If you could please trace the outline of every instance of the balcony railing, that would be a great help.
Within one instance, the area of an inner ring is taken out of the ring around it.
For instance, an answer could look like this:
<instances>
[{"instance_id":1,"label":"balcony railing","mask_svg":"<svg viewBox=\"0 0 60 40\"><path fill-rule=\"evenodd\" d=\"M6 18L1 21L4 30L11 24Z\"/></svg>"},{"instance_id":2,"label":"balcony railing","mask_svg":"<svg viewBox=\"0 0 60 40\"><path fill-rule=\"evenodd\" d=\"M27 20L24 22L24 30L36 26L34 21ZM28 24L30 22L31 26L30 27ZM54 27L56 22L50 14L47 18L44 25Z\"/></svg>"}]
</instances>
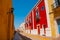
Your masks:
<instances>
[{"instance_id":1,"label":"balcony railing","mask_svg":"<svg viewBox=\"0 0 60 40\"><path fill-rule=\"evenodd\" d=\"M60 6L60 0L56 1L55 1L52 6L54 8L56 8Z\"/></svg>"}]
</instances>

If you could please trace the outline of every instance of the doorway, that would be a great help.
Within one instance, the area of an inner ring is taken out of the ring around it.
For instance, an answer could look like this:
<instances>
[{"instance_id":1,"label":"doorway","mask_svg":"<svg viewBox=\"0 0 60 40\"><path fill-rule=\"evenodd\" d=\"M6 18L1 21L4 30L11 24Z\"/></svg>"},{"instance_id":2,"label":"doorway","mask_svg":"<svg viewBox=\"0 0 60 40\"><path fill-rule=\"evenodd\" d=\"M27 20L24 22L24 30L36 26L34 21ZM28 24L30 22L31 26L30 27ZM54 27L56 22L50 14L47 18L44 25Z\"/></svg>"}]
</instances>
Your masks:
<instances>
[{"instance_id":1,"label":"doorway","mask_svg":"<svg viewBox=\"0 0 60 40\"><path fill-rule=\"evenodd\" d=\"M47 26L43 25L44 32L43 36L46 36L46 28L45 27Z\"/></svg>"},{"instance_id":2,"label":"doorway","mask_svg":"<svg viewBox=\"0 0 60 40\"><path fill-rule=\"evenodd\" d=\"M38 35L40 35L40 24L38 24L37 27L38 31Z\"/></svg>"},{"instance_id":3,"label":"doorway","mask_svg":"<svg viewBox=\"0 0 60 40\"><path fill-rule=\"evenodd\" d=\"M58 31L60 35L60 19L57 19Z\"/></svg>"}]
</instances>

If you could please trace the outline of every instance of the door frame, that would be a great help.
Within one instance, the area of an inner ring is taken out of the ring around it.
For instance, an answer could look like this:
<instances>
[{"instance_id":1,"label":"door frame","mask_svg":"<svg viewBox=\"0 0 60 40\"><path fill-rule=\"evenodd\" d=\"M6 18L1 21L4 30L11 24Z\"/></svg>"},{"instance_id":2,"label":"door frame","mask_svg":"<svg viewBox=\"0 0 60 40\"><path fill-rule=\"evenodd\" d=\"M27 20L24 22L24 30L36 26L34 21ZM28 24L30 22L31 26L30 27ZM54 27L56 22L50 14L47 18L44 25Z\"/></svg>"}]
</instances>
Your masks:
<instances>
[{"instance_id":1,"label":"door frame","mask_svg":"<svg viewBox=\"0 0 60 40\"><path fill-rule=\"evenodd\" d=\"M60 36L59 35L59 32L58 27L57 20L60 19L60 16L59 16L55 18L54 21L55 26L56 30L56 37Z\"/></svg>"},{"instance_id":2,"label":"door frame","mask_svg":"<svg viewBox=\"0 0 60 40\"><path fill-rule=\"evenodd\" d=\"M37 24L37 30L39 36L40 34L40 24ZM39 27L38 28L38 26L39 26Z\"/></svg>"}]
</instances>

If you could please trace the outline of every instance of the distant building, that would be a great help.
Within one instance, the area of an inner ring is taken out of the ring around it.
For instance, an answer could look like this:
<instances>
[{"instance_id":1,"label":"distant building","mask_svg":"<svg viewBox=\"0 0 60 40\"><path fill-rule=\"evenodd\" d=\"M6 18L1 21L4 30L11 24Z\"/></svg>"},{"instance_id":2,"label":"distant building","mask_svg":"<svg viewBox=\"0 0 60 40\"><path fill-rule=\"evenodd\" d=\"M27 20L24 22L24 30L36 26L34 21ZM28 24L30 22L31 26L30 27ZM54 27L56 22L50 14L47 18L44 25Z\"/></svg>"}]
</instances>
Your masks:
<instances>
[{"instance_id":1,"label":"distant building","mask_svg":"<svg viewBox=\"0 0 60 40\"><path fill-rule=\"evenodd\" d=\"M60 0L39 0L32 10L31 10L25 19L25 30L28 32L26 33L37 35L51 37L60 37L57 35L60 35Z\"/></svg>"},{"instance_id":2,"label":"distant building","mask_svg":"<svg viewBox=\"0 0 60 40\"><path fill-rule=\"evenodd\" d=\"M21 32L25 32L25 22L21 23L21 24L18 29L20 33Z\"/></svg>"},{"instance_id":3,"label":"distant building","mask_svg":"<svg viewBox=\"0 0 60 40\"><path fill-rule=\"evenodd\" d=\"M0 40L13 40L14 36L14 17L12 4L12 0L0 0Z\"/></svg>"}]
</instances>

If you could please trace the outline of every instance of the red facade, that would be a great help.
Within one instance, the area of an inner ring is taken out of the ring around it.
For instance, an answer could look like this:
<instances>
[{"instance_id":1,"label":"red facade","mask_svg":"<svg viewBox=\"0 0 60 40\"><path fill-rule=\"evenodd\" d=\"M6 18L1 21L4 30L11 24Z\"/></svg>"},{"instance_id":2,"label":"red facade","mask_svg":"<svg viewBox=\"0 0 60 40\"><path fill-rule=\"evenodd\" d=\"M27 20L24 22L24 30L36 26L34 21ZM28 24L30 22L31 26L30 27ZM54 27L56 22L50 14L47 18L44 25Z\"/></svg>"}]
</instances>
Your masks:
<instances>
[{"instance_id":1,"label":"red facade","mask_svg":"<svg viewBox=\"0 0 60 40\"><path fill-rule=\"evenodd\" d=\"M34 22L33 26L34 24L34 29L37 29L36 24L36 13L35 8L31 11L33 11L33 15L31 15L35 17L33 17L34 21L33 19Z\"/></svg>"},{"instance_id":2,"label":"red facade","mask_svg":"<svg viewBox=\"0 0 60 40\"><path fill-rule=\"evenodd\" d=\"M28 19L26 17L25 22L25 27L26 31L28 28L28 22L27 24Z\"/></svg>"},{"instance_id":3,"label":"red facade","mask_svg":"<svg viewBox=\"0 0 60 40\"><path fill-rule=\"evenodd\" d=\"M32 18L32 11L29 15L29 26L30 30L33 29L33 25Z\"/></svg>"},{"instance_id":4,"label":"red facade","mask_svg":"<svg viewBox=\"0 0 60 40\"><path fill-rule=\"evenodd\" d=\"M25 22L25 29L29 29L29 30L33 29L33 25L32 16L32 12L26 17Z\"/></svg>"},{"instance_id":5,"label":"red facade","mask_svg":"<svg viewBox=\"0 0 60 40\"><path fill-rule=\"evenodd\" d=\"M45 28L49 27L47 26L47 22L46 11L44 0L42 0L41 3L40 2L38 6L37 6L39 11L40 17L40 25L42 28L42 25L45 25Z\"/></svg>"},{"instance_id":6,"label":"red facade","mask_svg":"<svg viewBox=\"0 0 60 40\"><path fill-rule=\"evenodd\" d=\"M45 32L45 28L49 27L47 26L47 22L46 11L44 0L43 0L39 2L33 9L26 18L27 19L29 20L25 20L25 22L28 21L27 24L28 24L28 28L31 29L37 29L38 28L38 33L41 33L39 32L40 30L39 29L44 28L44 34ZM39 24L41 25L37 27L38 24ZM33 22L34 22L34 23L33 24ZM33 25L34 25L34 26L33 27ZM26 27L27 27L27 26L26 25Z\"/></svg>"}]
</instances>

